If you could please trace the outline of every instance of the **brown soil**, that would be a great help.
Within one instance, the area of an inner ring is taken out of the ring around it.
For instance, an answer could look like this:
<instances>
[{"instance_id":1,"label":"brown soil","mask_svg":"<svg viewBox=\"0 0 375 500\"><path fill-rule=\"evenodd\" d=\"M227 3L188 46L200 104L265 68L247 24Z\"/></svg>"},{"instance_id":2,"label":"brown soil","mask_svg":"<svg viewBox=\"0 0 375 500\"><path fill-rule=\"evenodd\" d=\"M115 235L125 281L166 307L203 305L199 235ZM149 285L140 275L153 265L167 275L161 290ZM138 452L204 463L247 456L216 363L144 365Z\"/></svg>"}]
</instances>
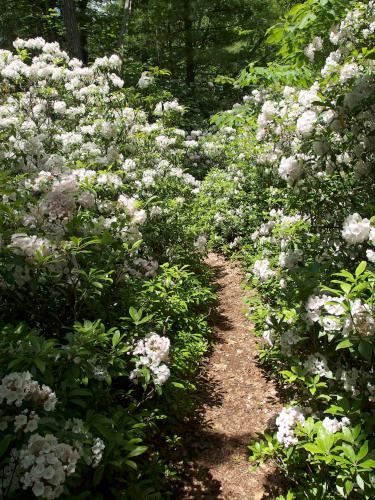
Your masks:
<instances>
[{"instance_id":1,"label":"brown soil","mask_svg":"<svg viewBox=\"0 0 375 500\"><path fill-rule=\"evenodd\" d=\"M257 365L257 340L251 330L251 325L246 318L244 301L246 294L241 285L244 277L240 265L229 262L217 254L210 254L206 261L215 273L214 282L218 292L219 304L211 321L215 336L215 342L211 353L207 359L198 380L198 391L194 418L186 423L188 433L187 458L183 466L184 473L183 488L174 498L184 500L198 499L247 500L258 500L262 498L275 498L278 480L274 476L274 469L272 465L265 465L255 471L251 471L248 459L248 445L260 432L264 431L280 409L274 384L266 379L262 371Z\"/></svg>"}]
</instances>

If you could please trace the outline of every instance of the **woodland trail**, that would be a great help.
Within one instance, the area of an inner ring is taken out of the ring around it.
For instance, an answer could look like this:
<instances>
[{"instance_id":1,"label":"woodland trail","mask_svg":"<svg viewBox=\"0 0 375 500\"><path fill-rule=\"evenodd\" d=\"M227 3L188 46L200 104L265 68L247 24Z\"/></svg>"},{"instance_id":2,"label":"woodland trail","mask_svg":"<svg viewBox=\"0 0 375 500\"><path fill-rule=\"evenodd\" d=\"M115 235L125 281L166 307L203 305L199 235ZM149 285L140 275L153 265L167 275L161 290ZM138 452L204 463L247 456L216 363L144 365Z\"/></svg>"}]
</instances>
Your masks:
<instances>
[{"instance_id":1,"label":"woodland trail","mask_svg":"<svg viewBox=\"0 0 375 500\"><path fill-rule=\"evenodd\" d=\"M269 464L252 473L248 459L248 445L258 432L265 430L269 421L274 418L280 407L274 384L266 379L262 371L257 365L257 340L251 330L251 323L246 319L244 301L246 294L241 285L244 277L240 266L216 254L210 254L207 259L207 263L215 273L214 282L219 298L218 307L211 320L215 337L212 352L207 358L198 381L198 389L194 422L186 422L189 432L183 491L178 495L178 499L189 500L193 499L256 500L263 498L274 498L276 483L273 477L273 468Z\"/></svg>"}]
</instances>

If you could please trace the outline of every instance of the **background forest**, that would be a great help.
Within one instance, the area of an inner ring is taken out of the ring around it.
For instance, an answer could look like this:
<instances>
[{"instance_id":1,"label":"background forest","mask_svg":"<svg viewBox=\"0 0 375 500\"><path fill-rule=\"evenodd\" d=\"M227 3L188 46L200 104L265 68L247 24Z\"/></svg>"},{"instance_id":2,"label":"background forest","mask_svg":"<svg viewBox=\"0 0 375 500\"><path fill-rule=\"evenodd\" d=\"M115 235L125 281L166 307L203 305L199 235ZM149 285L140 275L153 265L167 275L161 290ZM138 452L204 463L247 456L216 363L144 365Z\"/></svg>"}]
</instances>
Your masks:
<instances>
[{"instance_id":1,"label":"background forest","mask_svg":"<svg viewBox=\"0 0 375 500\"><path fill-rule=\"evenodd\" d=\"M127 86L135 84L143 71L161 72L169 76L159 81L163 89L173 91L174 95L190 105L190 114L207 117L218 109L225 109L238 95L230 84L242 69L251 62L256 61L264 65L274 57L275 51L269 45L265 45L266 31L297 0L215 0L211 1L201 0L63 0L59 1L37 0L9 0L4 3L0 17L0 41L2 48L9 48L17 37L24 38L40 36L49 41L58 41L73 57L77 57L88 63L99 57L117 52L124 58L123 72Z\"/></svg>"}]
</instances>

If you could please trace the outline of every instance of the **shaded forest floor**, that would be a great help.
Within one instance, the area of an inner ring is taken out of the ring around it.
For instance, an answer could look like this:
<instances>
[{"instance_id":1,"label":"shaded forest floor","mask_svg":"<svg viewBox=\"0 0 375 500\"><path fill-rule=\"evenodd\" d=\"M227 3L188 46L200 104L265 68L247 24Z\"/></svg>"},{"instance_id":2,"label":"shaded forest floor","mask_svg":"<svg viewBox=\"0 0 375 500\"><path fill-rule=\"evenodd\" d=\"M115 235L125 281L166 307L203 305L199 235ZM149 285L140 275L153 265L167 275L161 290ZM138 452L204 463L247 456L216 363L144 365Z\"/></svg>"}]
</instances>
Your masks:
<instances>
[{"instance_id":1,"label":"shaded forest floor","mask_svg":"<svg viewBox=\"0 0 375 500\"><path fill-rule=\"evenodd\" d=\"M244 277L239 265L229 262L224 257L211 253L206 260L214 273L214 283L219 299L218 306L212 315L211 322L214 332L214 342L197 381L198 391L195 397L195 412L186 423L185 452L181 487L175 498L186 500L194 499L257 500L264 498L276 498L277 482L272 465L265 465L252 473L248 459L248 446L258 433L264 431L269 423L279 411L281 406L277 397L275 385L266 379L261 369L257 364L257 340L251 330L251 326L244 313L244 301L246 294L241 285Z\"/></svg>"}]
</instances>

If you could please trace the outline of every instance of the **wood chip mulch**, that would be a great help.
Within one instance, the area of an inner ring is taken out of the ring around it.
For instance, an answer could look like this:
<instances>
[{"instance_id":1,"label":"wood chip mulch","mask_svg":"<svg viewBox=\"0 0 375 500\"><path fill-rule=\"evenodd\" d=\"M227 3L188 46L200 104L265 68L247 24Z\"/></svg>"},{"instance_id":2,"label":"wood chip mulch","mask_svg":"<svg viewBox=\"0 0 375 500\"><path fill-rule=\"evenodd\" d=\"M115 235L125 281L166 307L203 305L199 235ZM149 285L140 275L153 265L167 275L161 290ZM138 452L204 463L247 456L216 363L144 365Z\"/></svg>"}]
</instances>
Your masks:
<instances>
[{"instance_id":1,"label":"wood chip mulch","mask_svg":"<svg viewBox=\"0 0 375 500\"><path fill-rule=\"evenodd\" d=\"M210 254L207 259L207 263L213 270L215 275L214 282L219 298L218 307L211 321L215 336L212 352L208 356L198 379L198 389L194 415L186 422L185 453L182 470L182 484L174 498L184 500L201 499L240 500L257 500L276 497L280 481L272 464L264 465L255 471L250 469L248 444L274 420L281 407L274 383L266 379L261 369L257 364L257 347L258 339L253 335L251 323L246 319L244 300L247 294L242 287L244 276L241 267L216 254Z\"/></svg>"}]
</instances>

